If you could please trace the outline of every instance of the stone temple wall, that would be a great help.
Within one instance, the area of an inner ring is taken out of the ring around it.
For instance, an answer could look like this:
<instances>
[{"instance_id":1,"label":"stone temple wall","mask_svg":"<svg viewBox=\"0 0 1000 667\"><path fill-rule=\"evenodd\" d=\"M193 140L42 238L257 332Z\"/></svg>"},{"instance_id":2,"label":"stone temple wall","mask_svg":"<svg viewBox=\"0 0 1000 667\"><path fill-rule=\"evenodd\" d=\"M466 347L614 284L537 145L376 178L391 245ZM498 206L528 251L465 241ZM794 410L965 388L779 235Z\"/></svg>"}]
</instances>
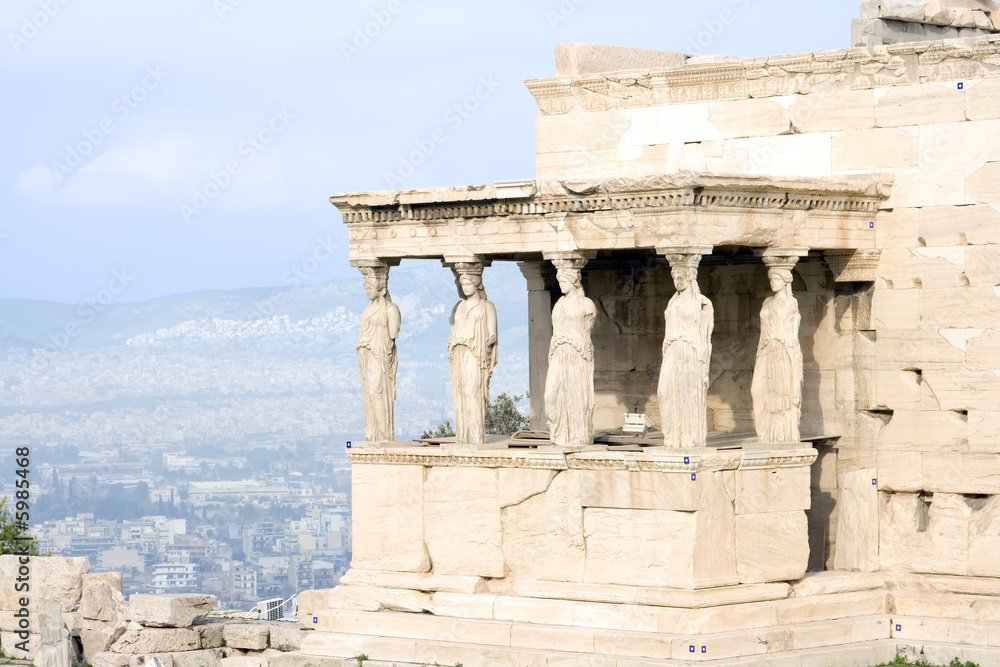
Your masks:
<instances>
[{"instance_id":1,"label":"stone temple wall","mask_svg":"<svg viewBox=\"0 0 1000 667\"><path fill-rule=\"evenodd\" d=\"M870 283L835 283L811 260L798 266L806 364L804 432L840 435L835 473L840 527L828 563L838 568L1000 577L1000 494L1000 35L972 39L914 43L753 59L728 58L681 68L611 73L528 81L541 109L537 122L537 178L577 183L684 170L787 177L885 173L895 177L892 195L873 220L879 257ZM608 352L598 357L599 420L619 419L624 407L657 411L651 393L661 316L670 288L666 270L641 276L637 282L591 270L589 292L601 305L594 343ZM712 268L703 287L716 308L716 355L728 372L713 372L711 411L716 429L742 429L747 425L746 382L758 303L747 301L746 291L762 294L761 276L746 266ZM647 296L629 309L622 298L632 290ZM638 327L624 342L615 334L622 327ZM645 391L621 392L627 377Z\"/></svg>"}]
</instances>

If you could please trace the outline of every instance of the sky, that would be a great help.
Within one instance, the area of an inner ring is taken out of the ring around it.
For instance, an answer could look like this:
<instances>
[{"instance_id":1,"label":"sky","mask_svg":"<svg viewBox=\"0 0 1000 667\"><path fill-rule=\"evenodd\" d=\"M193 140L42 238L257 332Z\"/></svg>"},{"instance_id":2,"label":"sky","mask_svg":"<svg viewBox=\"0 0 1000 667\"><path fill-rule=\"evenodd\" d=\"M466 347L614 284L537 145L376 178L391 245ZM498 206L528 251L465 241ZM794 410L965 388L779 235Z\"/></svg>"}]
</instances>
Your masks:
<instances>
[{"instance_id":1,"label":"sky","mask_svg":"<svg viewBox=\"0 0 1000 667\"><path fill-rule=\"evenodd\" d=\"M0 202L0 298L37 299L79 303L110 290L124 303L183 292L312 283L359 276L348 264L346 231L328 196L341 192L474 184L533 177L535 103L522 81L554 75L554 45L561 42L591 42L739 56L760 56L849 47L850 19L859 16L855 0L803 4L782 0L536 0L380 0L360 2L333 0L4 0L0 12ZM407 157L422 145L427 156L416 166ZM443 142L427 141L437 128L445 130ZM473 109L459 115L456 104Z\"/></svg>"}]
</instances>

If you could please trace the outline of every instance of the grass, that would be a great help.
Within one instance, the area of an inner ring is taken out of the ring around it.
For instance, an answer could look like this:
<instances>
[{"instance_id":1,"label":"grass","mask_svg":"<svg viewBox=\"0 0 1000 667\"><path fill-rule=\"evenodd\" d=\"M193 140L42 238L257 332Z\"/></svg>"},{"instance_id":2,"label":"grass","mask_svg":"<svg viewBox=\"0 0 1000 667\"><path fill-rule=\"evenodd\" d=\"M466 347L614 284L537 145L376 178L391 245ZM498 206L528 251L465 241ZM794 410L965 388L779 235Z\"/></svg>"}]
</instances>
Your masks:
<instances>
[{"instance_id":1,"label":"grass","mask_svg":"<svg viewBox=\"0 0 1000 667\"><path fill-rule=\"evenodd\" d=\"M903 656L899 656L891 662L880 665L877 667L941 667L924 661L910 662L908 658ZM955 657L946 667L981 667L977 664L969 661L964 662Z\"/></svg>"}]
</instances>

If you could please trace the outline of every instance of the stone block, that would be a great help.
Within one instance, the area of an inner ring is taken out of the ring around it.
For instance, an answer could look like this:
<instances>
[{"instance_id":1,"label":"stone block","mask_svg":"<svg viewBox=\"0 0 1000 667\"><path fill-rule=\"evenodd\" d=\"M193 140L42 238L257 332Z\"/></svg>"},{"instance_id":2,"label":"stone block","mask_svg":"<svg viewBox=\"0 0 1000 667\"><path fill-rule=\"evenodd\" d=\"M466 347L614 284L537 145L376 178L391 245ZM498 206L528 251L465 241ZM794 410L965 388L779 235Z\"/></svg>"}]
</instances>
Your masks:
<instances>
[{"instance_id":1,"label":"stone block","mask_svg":"<svg viewBox=\"0 0 1000 667\"><path fill-rule=\"evenodd\" d=\"M611 149L617 150L622 138L630 128L629 120L617 109L610 110L568 114L559 116L543 115L536 116L536 149L539 154L578 151L589 151Z\"/></svg>"},{"instance_id":2,"label":"stone block","mask_svg":"<svg viewBox=\"0 0 1000 667\"><path fill-rule=\"evenodd\" d=\"M79 628L71 630L71 634L77 634L80 638L84 655L88 658L98 653L109 651L111 647L126 631L126 623L120 619L115 622L107 622L88 619L83 619Z\"/></svg>"},{"instance_id":3,"label":"stone block","mask_svg":"<svg viewBox=\"0 0 1000 667\"><path fill-rule=\"evenodd\" d=\"M575 76L626 70L679 67L686 63L685 53L666 50L584 43L571 42L556 44L556 76Z\"/></svg>"},{"instance_id":4,"label":"stone block","mask_svg":"<svg viewBox=\"0 0 1000 667\"><path fill-rule=\"evenodd\" d=\"M5 657L21 660L30 660L34 658L38 651L41 645L40 634L34 633L30 633L28 637L27 651L23 651L17 646L25 640L16 632L5 632L0 632L0 651Z\"/></svg>"},{"instance_id":5,"label":"stone block","mask_svg":"<svg viewBox=\"0 0 1000 667\"><path fill-rule=\"evenodd\" d=\"M698 480L692 482L688 473L663 473L643 471L586 470L580 473L582 502L584 507L627 509L646 509L694 511L700 507L702 486Z\"/></svg>"},{"instance_id":6,"label":"stone block","mask_svg":"<svg viewBox=\"0 0 1000 667\"><path fill-rule=\"evenodd\" d=\"M875 590L884 588L885 584L884 577L879 573L845 572L829 570L829 571L808 573L800 580L792 584L790 597L806 597Z\"/></svg>"},{"instance_id":7,"label":"stone block","mask_svg":"<svg viewBox=\"0 0 1000 667\"><path fill-rule=\"evenodd\" d=\"M905 572L965 575L968 569L969 522L972 510L961 497L954 494L935 493L932 497L913 493L895 493L885 495L880 516L880 558L883 572Z\"/></svg>"},{"instance_id":8,"label":"stone block","mask_svg":"<svg viewBox=\"0 0 1000 667\"><path fill-rule=\"evenodd\" d=\"M804 511L790 511L737 515L735 529L736 563L740 583L760 583L798 580L804 575L808 564L809 548L807 519Z\"/></svg>"},{"instance_id":9,"label":"stone block","mask_svg":"<svg viewBox=\"0 0 1000 667\"><path fill-rule=\"evenodd\" d=\"M262 650L268 647L269 629L267 625L243 623L226 623L223 634L227 647L250 650Z\"/></svg>"},{"instance_id":10,"label":"stone block","mask_svg":"<svg viewBox=\"0 0 1000 667\"><path fill-rule=\"evenodd\" d=\"M924 452L923 457L923 469L924 491L964 494L1000 494L1000 454L990 454L968 453L952 454L937 452Z\"/></svg>"},{"instance_id":11,"label":"stone block","mask_svg":"<svg viewBox=\"0 0 1000 667\"><path fill-rule=\"evenodd\" d=\"M750 137L773 136L783 134L790 130L789 110L783 105L771 99L749 99L715 103L709 105L708 118L710 123L714 125L725 139Z\"/></svg>"},{"instance_id":12,"label":"stone block","mask_svg":"<svg viewBox=\"0 0 1000 667\"><path fill-rule=\"evenodd\" d=\"M82 578L82 589L84 590L92 584L100 582L107 584L113 589L121 593L123 592L122 583L122 572L103 572L101 573L92 573L84 574Z\"/></svg>"},{"instance_id":13,"label":"stone block","mask_svg":"<svg viewBox=\"0 0 1000 667\"><path fill-rule=\"evenodd\" d=\"M584 572L584 540L583 509L581 503L580 479L577 471L568 470L557 473L546 492L531 497L520 503L503 509L502 516L504 561L512 576L535 580L582 581Z\"/></svg>"},{"instance_id":14,"label":"stone block","mask_svg":"<svg viewBox=\"0 0 1000 667\"><path fill-rule=\"evenodd\" d=\"M966 115L969 120L990 120L1000 118L1000 79L985 79L966 90ZM1000 17L1000 12L994 14L994 18Z\"/></svg>"},{"instance_id":15,"label":"stone block","mask_svg":"<svg viewBox=\"0 0 1000 667\"><path fill-rule=\"evenodd\" d=\"M971 244L975 245L1000 243L1000 209L989 205L967 205L958 207L954 206L931 207L921 209L919 217L919 236L927 246L950 246Z\"/></svg>"},{"instance_id":16,"label":"stone block","mask_svg":"<svg viewBox=\"0 0 1000 667\"><path fill-rule=\"evenodd\" d=\"M844 132L832 136L832 170L841 171L917 166L919 162L919 139L914 133L898 128L882 128Z\"/></svg>"},{"instance_id":17,"label":"stone block","mask_svg":"<svg viewBox=\"0 0 1000 667\"><path fill-rule=\"evenodd\" d=\"M172 653L160 653L158 654L131 655L128 663L129 667L147 667L153 664L151 660L156 659L159 663L165 667L175 667Z\"/></svg>"},{"instance_id":18,"label":"stone block","mask_svg":"<svg viewBox=\"0 0 1000 667\"><path fill-rule=\"evenodd\" d=\"M200 640L200 649L218 648L223 646L224 631L225 623L215 622L205 622L192 625L192 629L196 630L199 634ZM298 629L293 627L292 629Z\"/></svg>"},{"instance_id":19,"label":"stone block","mask_svg":"<svg viewBox=\"0 0 1000 667\"><path fill-rule=\"evenodd\" d=\"M495 620L522 623L542 622L546 624L572 626L576 603L564 600L529 599L504 596L496 597L493 611Z\"/></svg>"},{"instance_id":20,"label":"stone block","mask_svg":"<svg viewBox=\"0 0 1000 667\"><path fill-rule=\"evenodd\" d=\"M520 626L516 625L510 630L510 646L515 647L560 651L569 651L588 654L594 654L594 631L585 629L533 627L529 625Z\"/></svg>"},{"instance_id":21,"label":"stone block","mask_svg":"<svg viewBox=\"0 0 1000 667\"><path fill-rule=\"evenodd\" d=\"M80 608L80 612L83 618L111 622L116 622L124 617L126 604L123 595L120 590L113 588L103 581L97 581L84 588Z\"/></svg>"},{"instance_id":22,"label":"stone block","mask_svg":"<svg viewBox=\"0 0 1000 667\"><path fill-rule=\"evenodd\" d=\"M879 528L877 471L873 469L863 469L839 475L838 482L838 499L837 508L838 512L835 569L868 572L873 572L879 570Z\"/></svg>"},{"instance_id":23,"label":"stone block","mask_svg":"<svg viewBox=\"0 0 1000 667\"><path fill-rule=\"evenodd\" d=\"M125 667L129 665L132 656L128 654L121 654L109 652L103 652L88 657L88 662L93 667Z\"/></svg>"},{"instance_id":24,"label":"stone block","mask_svg":"<svg viewBox=\"0 0 1000 667\"><path fill-rule=\"evenodd\" d=\"M170 654L173 662L173 667L221 667L223 650L217 648L182 652L177 652ZM267 667L267 661L265 657L261 662L263 667Z\"/></svg>"},{"instance_id":25,"label":"stone block","mask_svg":"<svg viewBox=\"0 0 1000 667\"><path fill-rule=\"evenodd\" d=\"M799 624L840 619L849 619L870 616L875 616L887 613L887 595L884 589L805 597L797 597L775 602L777 609L777 623L782 625Z\"/></svg>"},{"instance_id":26,"label":"stone block","mask_svg":"<svg viewBox=\"0 0 1000 667\"><path fill-rule=\"evenodd\" d=\"M461 618L489 620L493 619L493 607L496 596L488 594L433 593L429 607L429 612L437 616L448 616Z\"/></svg>"},{"instance_id":27,"label":"stone block","mask_svg":"<svg viewBox=\"0 0 1000 667\"><path fill-rule=\"evenodd\" d=\"M82 577L89 571L89 560L85 558L44 557L30 557L26 566L30 571L31 592L29 609L34 612L38 600L51 599L59 602L63 612L71 611L80 601L82 594ZM24 565L19 562L20 557L12 555L1 555L0 560L0 609L15 610L19 608L18 600L25 595L15 590L20 568Z\"/></svg>"},{"instance_id":28,"label":"stone block","mask_svg":"<svg viewBox=\"0 0 1000 667\"><path fill-rule=\"evenodd\" d=\"M501 542L501 514L497 469L456 467L434 467L428 469L424 483L424 537L435 574L493 577L501 577L505 574Z\"/></svg>"},{"instance_id":29,"label":"stone block","mask_svg":"<svg viewBox=\"0 0 1000 667\"><path fill-rule=\"evenodd\" d=\"M215 608L215 597L211 595L190 594L172 595L155 595L133 594L129 598L125 616L127 620L135 622L147 627L185 628L204 618Z\"/></svg>"},{"instance_id":30,"label":"stone block","mask_svg":"<svg viewBox=\"0 0 1000 667\"><path fill-rule=\"evenodd\" d=\"M695 534L692 584L694 588L709 588L735 585L739 582L737 571L735 508L736 483L734 470L710 471L713 464L703 459L703 466L708 469L696 475L702 486L701 506L695 513Z\"/></svg>"},{"instance_id":31,"label":"stone block","mask_svg":"<svg viewBox=\"0 0 1000 667\"><path fill-rule=\"evenodd\" d=\"M431 564L424 541L423 483L424 470L421 466L355 464L352 468L352 523L356 526L379 526L379 530L356 531L353 541L352 567L358 569L381 570L404 572L429 572Z\"/></svg>"},{"instance_id":32,"label":"stone block","mask_svg":"<svg viewBox=\"0 0 1000 667\"><path fill-rule=\"evenodd\" d=\"M967 421L966 413L970 409L990 409L996 406L995 397L1000 390L1000 378L995 372L996 368L982 370L970 369L955 369L941 370L929 369L925 371L923 385L926 389L923 405L924 409L939 409L956 411L963 422ZM979 329L972 332L978 333Z\"/></svg>"},{"instance_id":33,"label":"stone block","mask_svg":"<svg viewBox=\"0 0 1000 667\"><path fill-rule=\"evenodd\" d=\"M320 589L316 590L303 591L299 593L297 601L298 607L298 614L300 618L307 618L313 615L318 611L325 611L331 609L330 596L334 589Z\"/></svg>"},{"instance_id":34,"label":"stone block","mask_svg":"<svg viewBox=\"0 0 1000 667\"><path fill-rule=\"evenodd\" d=\"M951 87L921 84L891 88L879 98L875 106L876 123L878 127L901 127L939 123L961 122L965 120L965 92Z\"/></svg>"},{"instance_id":35,"label":"stone block","mask_svg":"<svg viewBox=\"0 0 1000 667\"><path fill-rule=\"evenodd\" d=\"M1000 245L982 246L970 248L965 255L965 272L969 285L975 287L1000 287Z\"/></svg>"},{"instance_id":36,"label":"stone block","mask_svg":"<svg viewBox=\"0 0 1000 667\"><path fill-rule=\"evenodd\" d=\"M968 440L969 449L974 452L1000 453L1000 411L970 410L968 414L968 427L969 431Z\"/></svg>"},{"instance_id":37,"label":"stone block","mask_svg":"<svg viewBox=\"0 0 1000 667\"><path fill-rule=\"evenodd\" d=\"M142 628L138 629L130 628L110 647L114 653L137 654L159 653L181 651L194 651L200 649L200 638L197 631L190 628Z\"/></svg>"},{"instance_id":38,"label":"stone block","mask_svg":"<svg viewBox=\"0 0 1000 667\"><path fill-rule=\"evenodd\" d=\"M767 512L778 512L794 510L806 510L810 508L810 470L807 466L798 468L744 469L735 471L736 488L735 503L735 514L747 514Z\"/></svg>"},{"instance_id":39,"label":"stone block","mask_svg":"<svg viewBox=\"0 0 1000 667\"><path fill-rule=\"evenodd\" d=\"M469 577L420 573L402 573L359 570L349 570L340 580L341 584L357 586L370 586L386 588L398 588L429 592L473 593L486 592L486 581L480 577Z\"/></svg>"},{"instance_id":40,"label":"stone block","mask_svg":"<svg viewBox=\"0 0 1000 667\"><path fill-rule=\"evenodd\" d=\"M943 289L961 287L968 285L968 281L964 274L966 249L960 248L887 248L882 251L876 273L878 287L888 289Z\"/></svg>"},{"instance_id":41,"label":"stone block","mask_svg":"<svg viewBox=\"0 0 1000 667\"><path fill-rule=\"evenodd\" d=\"M960 414L950 411L914 411L903 410L894 412L890 420L878 437L879 449L918 451L934 449L942 449L956 451L962 449L967 441L968 430L967 423Z\"/></svg>"},{"instance_id":42,"label":"stone block","mask_svg":"<svg viewBox=\"0 0 1000 667\"><path fill-rule=\"evenodd\" d=\"M634 147L681 143L691 143L723 139L721 133L709 120L709 102L691 103L633 109L622 113L628 114L632 120L631 143Z\"/></svg>"},{"instance_id":43,"label":"stone block","mask_svg":"<svg viewBox=\"0 0 1000 667\"><path fill-rule=\"evenodd\" d=\"M500 468L498 472L499 478L499 497L500 507L503 508L518 504L531 497L546 492L557 471L522 468Z\"/></svg>"},{"instance_id":44,"label":"stone block","mask_svg":"<svg viewBox=\"0 0 1000 667\"><path fill-rule=\"evenodd\" d=\"M792 100L790 106L790 116L792 125L799 133L860 130L875 128L875 97L873 89L860 91L844 91L832 93L814 93L796 96Z\"/></svg>"},{"instance_id":45,"label":"stone block","mask_svg":"<svg viewBox=\"0 0 1000 667\"><path fill-rule=\"evenodd\" d=\"M909 248L918 245L920 209L913 208L901 209L889 211L879 211L876 218L876 246L882 248ZM835 164L834 169L838 169Z\"/></svg>"},{"instance_id":46,"label":"stone block","mask_svg":"<svg viewBox=\"0 0 1000 667\"><path fill-rule=\"evenodd\" d=\"M812 175L829 174L832 166L832 135L827 133L796 134L762 138L751 138L747 140L749 160L748 173L752 175Z\"/></svg>"},{"instance_id":47,"label":"stone block","mask_svg":"<svg viewBox=\"0 0 1000 667\"><path fill-rule=\"evenodd\" d=\"M966 196L966 172L964 164L946 164L921 167L904 167L893 170L896 178L891 195L883 205L887 208L904 208L946 206L957 206L975 203Z\"/></svg>"},{"instance_id":48,"label":"stone block","mask_svg":"<svg viewBox=\"0 0 1000 667\"><path fill-rule=\"evenodd\" d=\"M302 638L305 631L295 626L287 624L270 626L270 647L284 652L293 651L301 650Z\"/></svg>"},{"instance_id":49,"label":"stone block","mask_svg":"<svg viewBox=\"0 0 1000 667\"><path fill-rule=\"evenodd\" d=\"M961 163L980 164L986 162L1000 160L1000 120L985 120L925 125L918 128L920 166Z\"/></svg>"},{"instance_id":50,"label":"stone block","mask_svg":"<svg viewBox=\"0 0 1000 667\"><path fill-rule=\"evenodd\" d=\"M924 8L920 2L915 2L911 0L887 0L882 4L881 11L881 17L886 18L921 23L924 18Z\"/></svg>"},{"instance_id":51,"label":"stone block","mask_svg":"<svg viewBox=\"0 0 1000 667\"><path fill-rule=\"evenodd\" d=\"M970 175L966 183L966 194L971 200L982 203L1000 204L1000 161L994 161L986 164Z\"/></svg>"},{"instance_id":52,"label":"stone block","mask_svg":"<svg viewBox=\"0 0 1000 667\"><path fill-rule=\"evenodd\" d=\"M632 510L589 508L584 511L584 531L586 538L586 582L593 583L689 588L694 587L694 546L696 521L693 513L658 510Z\"/></svg>"},{"instance_id":53,"label":"stone block","mask_svg":"<svg viewBox=\"0 0 1000 667\"><path fill-rule=\"evenodd\" d=\"M646 658L660 658L671 655L671 648L672 638L668 636L645 635L617 632L606 632L600 631L594 633L594 647L595 653L599 654Z\"/></svg>"},{"instance_id":54,"label":"stone block","mask_svg":"<svg viewBox=\"0 0 1000 667\"><path fill-rule=\"evenodd\" d=\"M880 448L878 453L877 486L879 490L902 492L920 492L924 487L922 469L922 453L911 451L899 451Z\"/></svg>"},{"instance_id":55,"label":"stone block","mask_svg":"<svg viewBox=\"0 0 1000 667\"><path fill-rule=\"evenodd\" d=\"M331 592L330 597L331 608L345 610L376 612L385 610L417 613L422 613L430 608L431 598L430 594L413 590L381 588L376 587L340 585Z\"/></svg>"}]
</instances>

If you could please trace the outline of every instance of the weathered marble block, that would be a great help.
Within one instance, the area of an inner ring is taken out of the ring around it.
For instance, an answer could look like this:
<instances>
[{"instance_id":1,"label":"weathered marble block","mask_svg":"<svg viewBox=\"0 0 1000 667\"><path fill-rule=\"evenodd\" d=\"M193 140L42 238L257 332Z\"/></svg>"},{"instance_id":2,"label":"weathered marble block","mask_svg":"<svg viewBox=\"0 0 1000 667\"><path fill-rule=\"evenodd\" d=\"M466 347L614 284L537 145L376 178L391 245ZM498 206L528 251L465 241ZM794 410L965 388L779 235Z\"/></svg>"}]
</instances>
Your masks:
<instances>
[{"instance_id":1,"label":"weathered marble block","mask_svg":"<svg viewBox=\"0 0 1000 667\"><path fill-rule=\"evenodd\" d=\"M758 448L740 450L649 448L641 452L594 451L573 453L539 450L447 450L420 448L354 450L354 568L328 602L371 611L401 606L386 597L388 591L420 593L419 577L518 582L551 582L689 590L795 580L805 573L809 550L806 511L810 506L810 465L818 455L813 448L776 449ZM426 607L425 601L411 606L416 610Z\"/></svg>"}]
</instances>

